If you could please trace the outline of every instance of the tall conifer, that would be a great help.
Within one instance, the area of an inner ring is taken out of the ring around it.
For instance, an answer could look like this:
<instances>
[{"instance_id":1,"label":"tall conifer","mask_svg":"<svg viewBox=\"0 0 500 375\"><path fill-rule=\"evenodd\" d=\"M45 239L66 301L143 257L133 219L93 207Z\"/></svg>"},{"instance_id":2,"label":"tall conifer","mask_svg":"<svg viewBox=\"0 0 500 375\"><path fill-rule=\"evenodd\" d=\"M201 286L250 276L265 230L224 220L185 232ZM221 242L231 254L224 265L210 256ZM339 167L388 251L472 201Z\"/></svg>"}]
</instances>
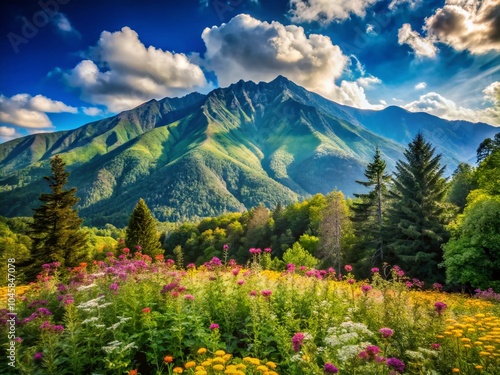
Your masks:
<instances>
[{"instance_id":1,"label":"tall conifer","mask_svg":"<svg viewBox=\"0 0 500 375\"><path fill-rule=\"evenodd\" d=\"M67 183L69 174L65 169L65 164L58 154L50 160L52 176L45 176L44 179L49 182L52 193L42 193L39 199L43 204L35 210L29 234L32 240L31 258L28 262L26 273L27 277L31 279L41 271L41 265L45 263L59 262L62 270L69 266L77 266L81 260L85 260L87 248L87 233L81 229L82 219L79 218L77 210L72 207L80 200L75 195L77 189L74 187L68 190L64 188Z\"/></svg>"},{"instance_id":2,"label":"tall conifer","mask_svg":"<svg viewBox=\"0 0 500 375\"><path fill-rule=\"evenodd\" d=\"M396 255L399 266L408 271L411 276L426 280L443 281L443 272L437 266L442 260L442 253L441 246L447 238L443 216L444 209L441 203L446 192L446 182L443 177L444 169L440 164L441 154L435 155L435 150L424 138L420 132L409 145L404 154L406 161L398 161L391 191L393 199L393 204L388 210L389 227L387 232L388 236L389 246Z\"/></svg>"}]
</instances>

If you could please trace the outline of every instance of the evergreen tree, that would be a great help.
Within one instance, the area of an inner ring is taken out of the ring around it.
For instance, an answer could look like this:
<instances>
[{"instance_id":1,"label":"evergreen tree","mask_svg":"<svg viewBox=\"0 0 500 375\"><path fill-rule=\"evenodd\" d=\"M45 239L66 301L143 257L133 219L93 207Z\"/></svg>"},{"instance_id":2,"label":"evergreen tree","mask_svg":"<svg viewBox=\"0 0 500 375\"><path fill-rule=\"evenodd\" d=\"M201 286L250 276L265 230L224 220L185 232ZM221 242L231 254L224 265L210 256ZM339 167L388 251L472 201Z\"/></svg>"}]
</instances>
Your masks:
<instances>
[{"instance_id":1,"label":"evergreen tree","mask_svg":"<svg viewBox=\"0 0 500 375\"><path fill-rule=\"evenodd\" d=\"M154 256L162 253L161 245L156 227L156 222L144 200L141 198L136 205L129 219L129 222L126 231L125 245L133 252L134 252L141 248L142 253L150 256Z\"/></svg>"},{"instance_id":2,"label":"evergreen tree","mask_svg":"<svg viewBox=\"0 0 500 375\"><path fill-rule=\"evenodd\" d=\"M367 194L353 194L357 199L352 208L353 214L352 219L357 240L354 252L356 254L357 262L360 267L378 265L386 260L385 247L383 236L383 226L385 218L386 203L388 199L388 185L391 179L390 174L386 173L386 163L382 158L379 148L377 146L373 161L367 165L364 175L368 181L357 181L355 182L367 188L373 188Z\"/></svg>"},{"instance_id":3,"label":"evergreen tree","mask_svg":"<svg viewBox=\"0 0 500 375\"><path fill-rule=\"evenodd\" d=\"M39 199L43 203L41 207L35 209L33 222L30 226L29 234L32 240L31 259L24 264L27 266L26 275L31 280L41 271L41 267L43 263L60 262L61 269L77 265L86 258L87 244L87 233L81 229L82 219L79 218L77 210L72 207L80 200L75 195L77 188L63 189L68 180L69 173L65 169L65 164L58 154L50 160L52 175L43 177L49 182L52 193L42 193Z\"/></svg>"},{"instance_id":4,"label":"evergreen tree","mask_svg":"<svg viewBox=\"0 0 500 375\"><path fill-rule=\"evenodd\" d=\"M441 203L446 192L446 182L443 177L444 167L440 166L441 155L434 156L435 150L424 138L420 132L409 145L404 154L406 161L398 160L391 190L391 195L394 199L392 204L388 211L389 226L388 230L389 238L388 245L395 254L399 264L402 268L408 271L411 276L430 281L443 281L443 275L437 266L442 260L441 246L447 238L447 234L443 217L444 209Z\"/></svg>"},{"instance_id":5,"label":"evergreen tree","mask_svg":"<svg viewBox=\"0 0 500 375\"><path fill-rule=\"evenodd\" d=\"M477 163L479 164L494 151L500 149L500 132L495 135L493 139L490 138L486 138L479 146L476 152L477 154Z\"/></svg>"},{"instance_id":6,"label":"evergreen tree","mask_svg":"<svg viewBox=\"0 0 500 375\"><path fill-rule=\"evenodd\" d=\"M451 203L457 206L462 213L466 205L466 200L469 193L476 188L477 184L474 178L474 169L468 164L463 162L458 165L453 174L449 185L449 189L447 193L446 200Z\"/></svg>"}]
</instances>

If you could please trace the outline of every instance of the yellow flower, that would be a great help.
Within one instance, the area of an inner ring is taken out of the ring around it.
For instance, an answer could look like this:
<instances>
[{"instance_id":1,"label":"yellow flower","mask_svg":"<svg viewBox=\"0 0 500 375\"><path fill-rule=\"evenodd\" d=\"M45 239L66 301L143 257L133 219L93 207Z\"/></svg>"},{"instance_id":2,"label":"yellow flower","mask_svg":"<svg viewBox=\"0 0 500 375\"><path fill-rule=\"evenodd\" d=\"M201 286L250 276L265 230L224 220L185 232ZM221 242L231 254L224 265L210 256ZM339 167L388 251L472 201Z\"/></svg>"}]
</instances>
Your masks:
<instances>
[{"instance_id":1,"label":"yellow flower","mask_svg":"<svg viewBox=\"0 0 500 375\"><path fill-rule=\"evenodd\" d=\"M264 372L268 371L268 368L267 367L263 365L259 365L257 368L258 371Z\"/></svg>"},{"instance_id":2,"label":"yellow flower","mask_svg":"<svg viewBox=\"0 0 500 375\"><path fill-rule=\"evenodd\" d=\"M175 367L173 370L173 372L177 374L181 374L183 373L183 369L180 367Z\"/></svg>"},{"instance_id":3,"label":"yellow flower","mask_svg":"<svg viewBox=\"0 0 500 375\"><path fill-rule=\"evenodd\" d=\"M225 364L224 363L226 362L223 358L219 357L216 357L212 359L212 362L219 363Z\"/></svg>"},{"instance_id":4,"label":"yellow flower","mask_svg":"<svg viewBox=\"0 0 500 375\"><path fill-rule=\"evenodd\" d=\"M483 366L481 365L477 365L476 364L475 369L482 370L483 368Z\"/></svg>"},{"instance_id":5,"label":"yellow flower","mask_svg":"<svg viewBox=\"0 0 500 375\"><path fill-rule=\"evenodd\" d=\"M205 360L207 361L203 361L201 364L202 366L207 367L211 365L212 361L210 360Z\"/></svg>"},{"instance_id":6,"label":"yellow flower","mask_svg":"<svg viewBox=\"0 0 500 375\"><path fill-rule=\"evenodd\" d=\"M277 365L273 362L270 361L266 363L266 367L267 366L273 369L276 369Z\"/></svg>"},{"instance_id":7,"label":"yellow flower","mask_svg":"<svg viewBox=\"0 0 500 375\"><path fill-rule=\"evenodd\" d=\"M195 375L207 375L208 373L204 370L199 370L195 372Z\"/></svg>"},{"instance_id":8,"label":"yellow flower","mask_svg":"<svg viewBox=\"0 0 500 375\"><path fill-rule=\"evenodd\" d=\"M217 350L215 353L216 356L221 357L225 355L226 354L224 350Z\"/></svg>"},{"instance_id":9,"label":"yellow flower","mask_svg":"<svg viewBox=\"0 0 500 375\"><path fill-rule=\"evenodd\" d=\"M455 373L459 373L460 371L460 369L458 368L453 368L452 372Z\"/></svg>"},{"instance_id":10,"label":"yellow flower","mask_svg":"<svg viewBox=\"0 0 500 375\"><path fill-rule=\"evenodd\" d=\"M242 363L239 364L235 366L238 367L236 368L243 370L245 370L247 366Z\"/></svg>"},{"instance_id":11,"label":"yellow flower","mask_svg":"<svg viewBox=\"0 0 500 375\"><path fill-rule=\"evenodd\" d=\"M478 355L483 356L491 356L491 353L490 352L482 351L478 353L480 354Z\"/></svg>"},{"instance_id":12,"label":"yellow flower","mask_svg":"<svg viewBox=\"0 0 500 375\"><path fill-rule=\"evenodd\" d=\"M205 368L202 366L196 366L195 370L198 371L205 371Z\"/></svg>"},{"instance_id":13,"label":"yellow flower","mask_svg":"<svg viewBox=\"0 0 500 375\"><path fill-rule=\"evenodd\" d=\"M185 368L188 369L196 366L196 362L194 361L190 361L185 364Z\"/></svg>"},{"instance_id":14,"label":"yellow flower","mask_svg":"<svg viewBox=\"0 0 500 375\"><path fill-rule=\"evenodd\" d=\"M202 355L206 353L207 351L207 349L205 348L201 348L199 349L198 349L197 353L200 355Z\"/></svg>"},{"instance_id":15,"label":"yellow flower","mask_svg":"<svg viewBox=\"0 0 500 375\"><path fill-rule=\"evenodd\" d=\"M224 366L220 364L214 364L212 368L217 371L222 371L224 368Z\"/></svg>"}]
</instances>

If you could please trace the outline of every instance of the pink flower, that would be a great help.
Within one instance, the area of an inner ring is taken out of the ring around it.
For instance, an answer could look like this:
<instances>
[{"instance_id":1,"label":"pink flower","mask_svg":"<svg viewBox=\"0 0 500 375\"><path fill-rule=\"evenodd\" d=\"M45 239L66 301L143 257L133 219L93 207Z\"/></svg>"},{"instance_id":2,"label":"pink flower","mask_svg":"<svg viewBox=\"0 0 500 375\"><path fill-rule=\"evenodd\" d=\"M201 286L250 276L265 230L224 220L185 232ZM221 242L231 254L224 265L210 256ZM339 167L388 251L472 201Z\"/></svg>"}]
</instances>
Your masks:
<instances>
[{"instance_id":1,"label":"pink flower","mask_svg":"<svg viewBox=\"0 0 500 375\"><path fill-rule=\"evenodd\" d=\"M148 307L146 307L142 309L142 312L146 314L149 314L151 311L152 310Z\"/></svg>"},{"instance_id":2,"label":"pink flower","mask_svg":"<svg viewBox=\"0 0 500 375\"><path fill-rule=\"evenodd\" d=\"M437 350L439 350L441 345L438 343L434 343L432 344L431 345L432 349Z\"/></svg>"},{"instance_id":3,"label":"pink flower","mask_svg":"<svg viewBox=\"0 0 500 375\"><path fill-rule=\"evenodd\" d=\"M209 327L210 330L214 330L219 329L219 325L215 323L212 323Z\"/></svg>"},{"instance_id":4,"label":"pink flower","mask_svg":"<svg viewBox=\"0 0 500 375\"><path fill-rule=\"evenodd\" d=\"M385 328L381 328L379 331L381 334L383 338L388 338L392 336L394 332L392 329L384 327Z\"/></svg>"},{"instance_id":5,"label":"pink flower","mask_svg":"<svg viewBox=\"0 0 500 375\"><path fill-rule=\"evenodd\" d=\"M267 298L268 297L273 293L271 292L273 291L269 290L265 289L267 290L262 290L261 293L263 296Z\"/></svg>"},{"instance_id":6,"label":"pink flower","mask_svg":"<svg viewBox=\"0 0 500 375\"><path fill-rule=\"evenodd\" d=\"M194 296L190 294L186 294L185 297L185 299L190 300L194 300L195 298Z\"/></svg>"},{"instance_id":7,"label":"pink flower","mask_svg":"<svg viewBox=\"0 0 500 375\"><path fill-rule=\"evenodd\" d=\"M379 268L375 267L371 269L371 273L378 273L380 271Z\"/></svg>"},{"instance_id":8,"label":"pink flower","mask_svg":"<svg viewBox=\"0 0 500 375\"><path fill-rule=\"evenodd\" d=\"M224 244L223 247L223 251L227 252L229 249L229 245L228 244Z\"/></svg>"},{"instance_id":9,"label":"pink flower","mask_svg":"<svg viewBox=\"0 0 500 375\"><path fill-rule=\"evenodd\" d=\"M238 282L236 282L240 285L243 285L245 282L245 280L238 280Z\"/></svg>"},{"instance_id":10,"label":"pink flower","mask_svg":"<svg viewBox=\"0 0 500 375\"><path fill-rule=\"evenodd\" d=\"M365 294L372 289L372 286L367 284L364 285L363 286L362 284L361 289Z\"/></svg>"},{"instance_id":11,"label":"pink flower","mask_svg":"<svg viewBox=\"0 0 500 375\"><path fill-rule=\"evenodd\" d=\"M272 249L270 248L266 248L265 247L264 252L269 253L273 252L272 251Z\"/></svg>"},{"instance_id":12,"label":"pink flower","mask_svg":"<svg viewBox=\"0 0 500 375\"><path fill-rule=\"evenodd\" d=\"M39 352L35 353L33 357L34 361L39 361L43 358L43 354L42 352Z\"/></svg>"},{"instance_id":13,"label":"pink flower","mask_svg":"<svg viewBox=\"0 0 500 375\"><path fill-rule=\"evenodd\" d=\"M348 272L351 272L352 270L352 266L350 265L345 265L344 269Z\"/></svg>"},{"instance_id":14,"label":"pink flower","mask_svg":"<svg viewBox=\"0 0 500 375\"><path fill-rule=\"evenodd\" d=\"M250 293L251 296L256 296L257 294L258 293L254 290L253 289Z\"/></svg>"},{"instance_id":15,"label":"pink flower","mask_svg":"<svg viewBox=\"0 0 500 375\"><path fill-rule=\"evenodd\" d=\"M324 366L324 372L327 374L337 374L339 372L338 368L331 363L327 362Z\"/></svg>"},{"instance_id":16,"label":"pink flower","mask_svg":"<svg viewBox=\"0 0 500 375\"><path fill-rule=\"evenodd\" d=\"M355 280L353 279L348 279L347 282L352 285L353 284L355 283Z\"/></svg>"},{"instance_id":17,"label":"pink flower","mask_svg":"<svg viewBox=\"0 0 500 375\"><path fill-rule=\"evenodd\" d=\"M239 274L240 270L239 268L236 268L232 270L232 274L235 276L237 276Z\"/></svg>"},{"instance_id":18,"label":"pink flower","mask_svg":"<svg viewBox=\"0 0 500 375\"><path fill-rule=\"evenodd\" d=\"M305 338L305 336L303 333L299 332L292 337L291 342L292 340L293 349L295 352L299 352Z\"/></svg>"}]
</instances>

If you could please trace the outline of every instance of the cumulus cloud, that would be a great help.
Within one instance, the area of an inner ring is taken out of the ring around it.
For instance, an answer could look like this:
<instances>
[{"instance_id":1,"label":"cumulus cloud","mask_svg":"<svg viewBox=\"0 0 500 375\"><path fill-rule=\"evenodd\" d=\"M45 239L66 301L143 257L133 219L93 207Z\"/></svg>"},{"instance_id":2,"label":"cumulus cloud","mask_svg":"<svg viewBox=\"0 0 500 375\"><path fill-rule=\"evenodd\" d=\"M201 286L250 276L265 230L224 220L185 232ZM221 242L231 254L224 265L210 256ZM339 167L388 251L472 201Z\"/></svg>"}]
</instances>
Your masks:
<instances>
[{"instance_id":1,"label":"cumulus cloud","mask_svg":"<svg viewBox=\"0 0 500 375\"><path fill-rule=\"evenodd\" d=\"M491 51L500 51L500 2L497 0L446 0L444 7L437 10L434 15L426 19L426 25L429 34L436 38L439 41L449 45L458 51L468 50L472 53L477 54L482 54Z\"/></svg>"},{"instance_id":2,"label":"cumulus cloud","mask_svg":"<svg viewBox=\"0 0 500 375\"><path fill-rule=\"evenodd\" d=\"M140 41L137 33L128 27L124 27L119 31L111 33L106 31L102 32L99 40L96 46L92 48L86 59L77 64L73 69L62 74L67 85L80 91L81 98L89 103L105 105L110 111L115 112L131 108L153 98L183 95L196 90L206 88L208 84L200 67L190 61L185 54L166 51L151 46L147 47Z\"/></svg>"},{"instance_id":3,"label":"cumulus cloud","mask_svg":"<svg viewBox=\"0 0 500 375\"><path fill-rule=\"evenodd\" d=\"M215 72L221 86L226 86L241 79L256 81L270 81L278 75L284 75L298 84L338 102L363 108L372 108L366 97L363 85L367 87L379 80L374 77L365 77L359 82L342 81L340 86L336 84L349 65L349 58L343 54L340 48L332 43L329 37L317 34L306 35L303 27L292 25L286 26L278 22L262 22L246 14L240 14L232 19L226 24L205 29L201 35L207 47L203 62L206 68Z\"/></svg>"},{"instance_id":4,"label":"cumulus cloud","mask_svg":"<svg viewBox=\"0 0 500 375\"><path fill-rule=\"evenodd\" d=\"M398 38L399 44L407 43L414 50L416 55L420 57L434 57L436 53L435 43L444 43L459 51L467 50L473 54L482 54L494 51L500 51L500 2L496 0L447 0L442 8L438 8L432 16L426 18L424 28L426 36L422 36L417 32L412 30L410 24L405 24L399 29Z\"/></svg>"},{"instance_id":5,"label":"cumulus cloud","mask_svg":"<svg viewBox=\"0 0 500 375\"><path fill-rule=\"evenodd\" d=\"M421 82L417 84L416 84L414 88L416 89L414 90L421 90L426 88L427 87L427 83L425 82Z\"/></svg>"},{"instance_id":6,"label":"cumulus cloud","mask_svg":"<svg viewBox=\"0 0 500 375\"><path fill-rule=\"evenodd\" d=\"M435 92L430 92L420 96L418 100L407 104L403 107L406 109L413 112L426 112L448 120L465 120L473 122L484 122L493 125L500 125L500 117L498 109L493 108L477 109L466 108L456 104L455 102L442 96ZM488 96L490 91L488 88L484 90L488 90ZM494 88L491 90L499 90Z\"/></svg>"},{"instance_id":7,"label":"cumulus cloud","mask_svg":"<svg viewBox=\"0 0 500 375\"><path fill-rule=\"evenodd\" d=\"M0 143L8 141L18 137L22 135L20 134L19 134L15 128L4 126L0 126Z\"/></svg>"},{"instance_id":8,"label":"cumulus cloud","mask_svg":"<svg viewBox=\"0 0 500 375\"><path fill-rule=\"evenodd\" d=\"M0 94L0 122L16 125L27 128L51 128L52 124L46 113L59 113L61 112L74 113L78 112L77 108L69 106L60 101L53 100L41 95L32 96L28 94L18 94L8 98Z\"/></svg>"},{"instance_id":9,"label":"cumulus cloud","mask_svg":"<svg viewBox=\"0 0 500 375\"><path fill-rule=\"evenodd\" d=\"M323 24L327 24L336 21L344 20L350 18L351 14L362 17L366 14L366 9L380 0L352 0L348 1L342 0L290 0L290 9L289 13L293 22L319 22Z\"/></svg>"},{"instance_id":10,"label":"cumulus cloud","mask_svg":"<svg viewBox=\"0 0 500 375\"><path fill-rule=\"evenodd\" d=\"M400 45L404 44L408 44L413 50L417 57L427 57L432 58L436 56L437 49L429 38L422 37L419 33L413 30L410 24L406 23L398 30L398 42Z\"/></svg>"}]
</instances>

